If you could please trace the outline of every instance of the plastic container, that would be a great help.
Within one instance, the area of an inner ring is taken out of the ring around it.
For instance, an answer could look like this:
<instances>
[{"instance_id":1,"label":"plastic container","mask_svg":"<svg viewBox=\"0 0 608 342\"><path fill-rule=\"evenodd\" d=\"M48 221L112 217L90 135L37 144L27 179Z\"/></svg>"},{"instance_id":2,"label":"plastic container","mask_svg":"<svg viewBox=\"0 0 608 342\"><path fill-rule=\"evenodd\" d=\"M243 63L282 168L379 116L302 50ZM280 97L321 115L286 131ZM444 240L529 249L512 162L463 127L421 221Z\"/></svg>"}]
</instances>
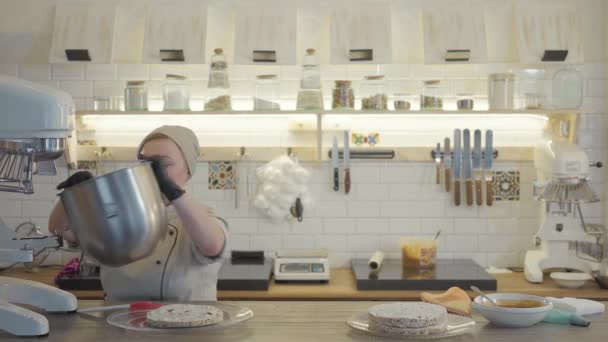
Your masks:
<instances>
[{"instance_id":1,"label":"plastic container","mask_svg":"<svg viewBox=\"0 0 608 342\"><path fill-rule=\"evenodd\" d=\"M279 81L277 75L272 74L268 75L258 75L256 78L256 90L254 100L254 110L258 111L261 110L280 110L280 106L278 102L276 102L279 97L280 87Z\"/></svg>"},{"instance_id":2,"label":"plastic container","mask_svg":"<svg viewBox=\"0 0 608 342\"><path fill-rule=\"evenodd\" d=\"M332 109L341 110L354 110L354 92L351 86L352 82L348 80L335 80L335 86L332 92Z\"/></svg>"},{"instance_id":3,"label":"plastic container","mask_svg":"<svg viewBox=\"0 0 608 342\"><path fill-rule=\"evenodd\" d=\"M145 81L128 81L125 90L125 110L140 111L148 111L148 90Z\"/></svg>"},{"instance_id":4,"label":"plastic container","mask_svg":"<svg viewBox=\"0 0 608 342\"><path fill-rule=\"evenodd\" d=\"M584 79L582 73L577 70L572 66L565 66L565 67L557 71L554 76L552 82L552 106L556 109L578 109L582 105L583 99L583 89Z\"/></svg>"},{"instance_id":5,"label":"plastic container","mask_svg":"<svg viewBox=\"0 0 608 342\"><path fill-rule=\"evenodd\" d=\"M510 110L514 109L514 75L510 73L496 73L494 74L490 74L488 80L488 104L490 110Z\"/></svg>"},{"instance_id":6,"label":"plastic container","mask_svg":"<svg viewBox=\"0 0 608 342\"><path fill-rule=\"evenodd\" d=\"M440 85L441 85L439 80L429 80L424 82L423 89L422 93L420 97L420 110L443 110L443 101L440 95Z\"/></svg>"},{"instance_id":7,"label":"plastic container","mask_svg":"<svg viewBox=\"0 0 608 342\"><path fill-rule=\"evenodd\" d=\"M174 110L185 111L190 110L190 98L191 86L184 76L178 75L166 74L166 81L163 86L164 110Z\"/></svg>"},{"instance_id":8,"label":"plastic container","mask_svg":"<svg viewBox=\"0 0 608 342\"><path fill-rule=\"evenodd\" d=\"M316 57L315 49L307 49L303 60L304 62L302 68L302 78L300 84L300 88L297 99L297 110L323 110L323 98L321 88L321 80L320 69L317 56Z\"/></svg>"},{"instance_id":9,"label":"plastic container","mask_svg":"<svg viewBox=\"0 0 608 342\"><path fill-rule=\"evenodd\" d=\"M361 110L386 110L388 100L386 92L386 86L383 75L375 75L371 76L366 76L361 86Z\"/></svg>"},{"instance_id":10,"label":"plastic container","mask_svg":"<svg viewBox=\"0 0 608 342\"><path fill-rule=\"evenodd\" d=\"M402 263L405 268L413 268L417 269L422 268L431 268L435 266L437 253L437 241L433 239L424 239L410 238L404 237L406 238L401 238L400 242L402 251Z\"/></svg>"},{"instance_id":11,"label":"plastic container","mask_svg":"<svg viewBox=\"0 0 608 342\"><path fill-rule=\"evenodd\" d=\"M232 110L229 81L226 58L221 48L215 48L214 54L211 58L209 78L208 82L207 97L204 108L207 111L225 111Z\"/></svg>"}]
</instances>

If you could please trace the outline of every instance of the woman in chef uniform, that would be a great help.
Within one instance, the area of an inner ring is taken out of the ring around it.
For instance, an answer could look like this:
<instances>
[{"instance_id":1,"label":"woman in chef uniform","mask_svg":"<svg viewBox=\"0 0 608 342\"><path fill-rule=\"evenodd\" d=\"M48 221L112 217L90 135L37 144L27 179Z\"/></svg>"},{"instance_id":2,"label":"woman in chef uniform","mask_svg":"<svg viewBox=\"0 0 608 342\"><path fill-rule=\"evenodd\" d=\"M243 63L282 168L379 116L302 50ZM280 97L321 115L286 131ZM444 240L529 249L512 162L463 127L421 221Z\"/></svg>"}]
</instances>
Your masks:
<instances>
[{"instance_id":1,"label":"woman in chef uniform","mask_svg":"<svg viewBox=\"0 0 608 342\"><path fill-rule=\"evenodd\" d=\"M197 138L190 129L178 126L163 126L153 131L145 137L138 148L138 159L151 161L153 169L161 190L168 203L168 227L167 234L150 256L122 267L101 266L101 280L107 299L112 301L137 300L210 301L216 300L216 289L218 274L227 239L227 223L222 219L215 216L212 210L195 199L184 190L196 169L199 146ZM63 205L59 201L50 215L49 224L49 232L63 236L68 242L77 242L74 233L70 231ZM79 183L93 177L89 172L78 172L59 185L59 190Z\"/></svg>"}]
</instances>

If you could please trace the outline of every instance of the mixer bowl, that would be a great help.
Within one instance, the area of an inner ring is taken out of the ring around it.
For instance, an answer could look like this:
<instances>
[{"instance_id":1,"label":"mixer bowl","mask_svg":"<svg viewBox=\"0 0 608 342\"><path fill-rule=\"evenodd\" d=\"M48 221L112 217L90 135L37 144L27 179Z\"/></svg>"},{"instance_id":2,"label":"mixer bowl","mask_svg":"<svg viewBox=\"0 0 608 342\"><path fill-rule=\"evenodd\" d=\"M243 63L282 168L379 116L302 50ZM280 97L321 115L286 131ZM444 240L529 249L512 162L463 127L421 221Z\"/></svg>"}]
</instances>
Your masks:
<instances>
[{"instance_id":1,"label":"mixer bowl","mask_svg":"<svg viewBox=\"0 0 608 342\"><path fill-rule=\"evenodd\" d=\"M125 265L144 258L152 253L160 240L167 233L167 221L166 208L153 172L149 162L132 167L123 169L95 178L65 189L60 195L69 223L77 238L83 251L105 265L116 267Z\"/></svg>"}]
</instances>

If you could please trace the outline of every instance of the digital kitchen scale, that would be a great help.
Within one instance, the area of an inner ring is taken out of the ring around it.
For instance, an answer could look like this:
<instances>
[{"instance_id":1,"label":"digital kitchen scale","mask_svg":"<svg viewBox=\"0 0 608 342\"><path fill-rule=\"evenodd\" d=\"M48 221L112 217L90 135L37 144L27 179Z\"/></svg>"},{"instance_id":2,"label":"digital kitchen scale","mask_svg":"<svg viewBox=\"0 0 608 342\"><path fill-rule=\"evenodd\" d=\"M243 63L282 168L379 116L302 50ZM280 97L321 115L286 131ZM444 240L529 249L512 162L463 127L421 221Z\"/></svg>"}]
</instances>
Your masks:
<instances>
[{"instance_id":1,"label":"digital kitchen scale","mask_svg":"<svg viewBox=\"0 0 608 342\"><path fill-rule=\"evenodd\" d=\"M277 251L274 263L274 276L276 282L328 282L330 278L330 269L327 250L321 249L317 250L303 250Z\"/></svg>"}]
</instances>

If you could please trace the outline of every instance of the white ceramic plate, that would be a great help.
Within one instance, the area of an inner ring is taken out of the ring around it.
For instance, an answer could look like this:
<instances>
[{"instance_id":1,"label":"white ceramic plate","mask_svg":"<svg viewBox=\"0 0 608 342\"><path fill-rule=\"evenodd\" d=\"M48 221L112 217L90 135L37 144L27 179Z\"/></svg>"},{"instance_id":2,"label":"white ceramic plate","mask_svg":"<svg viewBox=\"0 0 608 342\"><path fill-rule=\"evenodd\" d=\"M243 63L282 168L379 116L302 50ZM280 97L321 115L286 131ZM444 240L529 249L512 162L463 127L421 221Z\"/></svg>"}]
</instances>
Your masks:
<instances>
[{"instance_id":1,"label":"white ceramic plate","mask_svg":"<svg viewBox=\"0 0 608 342\"><path fill-rule=\"evenodd\" d=\"M249 308L238 305L218 302L207 302L205 303L195 303L210 305L218 308L222 310L224 314L224 318L221 322L211 325L189 328L157 328L151 327L146 324L146 316L149 310L130 311L126 310L115 312L108 316L106 320L111 325L124 329L142 332L165 333L186 333L190 332L225 328L245 321L253 317L253 311Z\"/></svg>"},{"instance_id":2,"label":"white ceramic plate","mask_svg":"<svg viewBox=\"0 0 608 342\"><path fill-rule=\"evenodd\" d=\"M468 317L458 315L448 314L448 327L446 333L420 336L407 336L399 334L392 334L374 331L369 329L369 317L368 312L362 312L352 316L347 322L349 326L356 330L362 331L373 335L387 337L405 339L433 339L449 337L461 335L468 333L475 327L475 321Z\"/></svg>"}]
</instances>

